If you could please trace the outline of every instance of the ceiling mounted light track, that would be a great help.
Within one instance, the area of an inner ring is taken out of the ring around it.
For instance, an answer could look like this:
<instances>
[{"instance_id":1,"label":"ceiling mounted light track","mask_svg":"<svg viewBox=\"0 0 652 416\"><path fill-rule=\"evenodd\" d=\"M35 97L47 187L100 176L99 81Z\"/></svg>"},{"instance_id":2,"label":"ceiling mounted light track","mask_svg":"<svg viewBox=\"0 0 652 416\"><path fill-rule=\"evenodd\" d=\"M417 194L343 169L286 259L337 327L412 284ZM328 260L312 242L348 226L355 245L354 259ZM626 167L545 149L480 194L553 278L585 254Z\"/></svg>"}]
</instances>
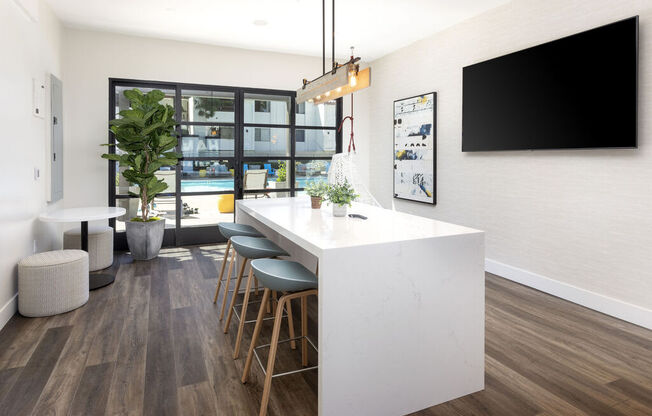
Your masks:
<instances>
[{"instance_id":1,"label":"ceiling mounted light track","mask_svg":"<svg viewBox=\"0 0 652 416\"><path fill-rule=\"evenodd\" d=\"M352 46L350 60L343 64L338 64L335 60L335 0L332 1L332 70L326 73L325 44L325 0L322 0L323 26L322 30L323 40L323 75L311 81L304 79L302 87L297 90L296 101L299 104L307 101L317 104L332 100L365 88L369 87L370 83L370 68L366 68L361 71L359 66L360 57L355 57Z\"/></svg>"}]
</instances>

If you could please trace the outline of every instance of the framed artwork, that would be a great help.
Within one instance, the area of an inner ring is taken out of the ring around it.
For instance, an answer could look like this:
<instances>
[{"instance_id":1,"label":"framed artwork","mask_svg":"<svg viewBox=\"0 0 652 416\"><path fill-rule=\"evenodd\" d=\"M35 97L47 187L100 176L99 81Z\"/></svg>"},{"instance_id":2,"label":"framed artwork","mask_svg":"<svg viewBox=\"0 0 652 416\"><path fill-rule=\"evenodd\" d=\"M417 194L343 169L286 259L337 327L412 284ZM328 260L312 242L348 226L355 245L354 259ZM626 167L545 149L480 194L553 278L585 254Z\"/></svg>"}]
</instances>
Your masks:
<instances>
[{"instance_id":1,"label":"framed artwork","mask_svg":"<svg viewBox=\"0 0 652 416\"><path fill-rule=\"evenodd\" d=\"M411 200L436 205L436 125L435 121L436 107L436 92L425 94L394 101L394 137L393 160L394 176L393 193L395 198Z\"/></svg>"}]
</instances>

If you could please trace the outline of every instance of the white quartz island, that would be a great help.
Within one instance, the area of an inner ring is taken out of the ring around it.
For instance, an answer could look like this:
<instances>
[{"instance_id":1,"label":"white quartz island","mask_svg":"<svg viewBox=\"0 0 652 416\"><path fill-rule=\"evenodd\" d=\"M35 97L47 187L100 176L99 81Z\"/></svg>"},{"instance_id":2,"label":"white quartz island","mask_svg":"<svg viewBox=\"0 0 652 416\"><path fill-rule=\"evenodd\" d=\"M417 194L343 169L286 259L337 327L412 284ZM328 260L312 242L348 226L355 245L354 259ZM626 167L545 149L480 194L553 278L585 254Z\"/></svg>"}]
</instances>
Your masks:
<instances>
[{"instance_id":1,"label":"white quartz island","mask_svg":"<svg viewBox=\"0 0 652 416\"><path fill-rule=\"evenodd\" d=\"M313 270L319 260L318 332L319 336L319 413L324 415L403 415L484 389L484 232L473 229L357 203L348 212L366 215L368 220L332 217L330 206L312 211L308 197L294 198L254 199L237 201L236 222L252 225L290 252L293 258Z\"/></svg>"}]
</instances>

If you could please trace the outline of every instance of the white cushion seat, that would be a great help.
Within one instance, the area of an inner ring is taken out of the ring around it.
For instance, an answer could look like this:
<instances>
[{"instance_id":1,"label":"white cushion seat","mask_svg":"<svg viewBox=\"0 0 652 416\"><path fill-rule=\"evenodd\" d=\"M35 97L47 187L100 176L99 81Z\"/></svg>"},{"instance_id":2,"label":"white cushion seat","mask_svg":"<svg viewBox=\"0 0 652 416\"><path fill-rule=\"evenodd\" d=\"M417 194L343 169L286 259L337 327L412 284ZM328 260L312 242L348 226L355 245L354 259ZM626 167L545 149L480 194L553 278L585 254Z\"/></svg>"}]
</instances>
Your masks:
<instances>
[{"instance_id":1,"label":"white cushion seat","mask_svg":"<svg viewBox=\"0 0 652 416\"><path fill-rule=\"evenodd\" d=\"M84 305L89 299L89 280L88 253L81 250L56 250L33 255L21 260L18 265L18 304L21 315L32 317L50 316L70 311Z\"/></svg>"},{"instance_id":2,"label":"white cushion seat","mask_svg":"<svg viewBox=\"0 0 652 416\"><path fill-rule=\"evenodd\" d=\"M113 230L110 226L102 225L89 225L88 242L89 266L89 271L96 271L110 267L113 263ZM63 249L81 249L81 231L79 227L64 231Z\"/></svg>"}]
</instances>

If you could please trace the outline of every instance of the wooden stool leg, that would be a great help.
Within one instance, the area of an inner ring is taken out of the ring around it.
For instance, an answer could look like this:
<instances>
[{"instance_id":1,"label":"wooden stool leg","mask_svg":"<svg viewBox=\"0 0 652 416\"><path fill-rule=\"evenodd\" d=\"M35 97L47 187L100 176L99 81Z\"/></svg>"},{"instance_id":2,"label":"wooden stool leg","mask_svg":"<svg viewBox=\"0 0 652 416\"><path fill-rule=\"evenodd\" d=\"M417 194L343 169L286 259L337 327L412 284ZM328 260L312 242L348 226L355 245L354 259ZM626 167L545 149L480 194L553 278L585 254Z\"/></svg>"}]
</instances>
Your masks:
<instances>
[{"instance_id":1,"label":"wooden stool leg","mask_svg":"<svg viewBox=\"0 0 652 416\"><path fill-rule=\"evenodd\" d=\"M278 306L278 295L277 291L272 291L272 313L275 314Z\"/></svg>"},{"instance_id":2,"label":"wooden stool leg","mask_svg":"<svg viewBox=\"0 0 652 416\"><path fill-rule=\"evenodd\" d=\"M239 322L238 330L236 338L235 349L233 356L236 360L239 356L240 347L244 330L244 325L245 325L247 309L252 282L253 276L253 268L250 267L249 273L246 284L242 309L241 312L241 318Z\"/></svg>"},{"instance_id":3,"label":"wooden stool leg","mask_svg":"<svg viewBox=\"0 0 652 416\"><path fill-rule=\"evenodd\" d=\"M233 266L235 262L235 258L236 252L233 248L228 270L227 281L225 285L224 292L221 309L219 318L220 322L224 316L226 304L227 302L228 290L230 286L230 282Z\"/></svg>"},{"instance_id":4,"label":"wooden stool leg","mask_svg":"<svg viewBox=\"0 0 652 416\"><path fill-rule=\"evenodd\" d=\"M251 342L248 352L244 369L241 381L246 384L250 371L252 362L254 355L254 351L258 337L260 333L265 313L265 308L268 304L268 302L270 295L271 290L265 287L261 301L260 307L257 318Z\"/></svg>"},{"instance_id":5,"label":"wooden stool leg","mask_svg":"<svg viewBox=\"0 0 652 416\"><path fill-rule=\"evenodd\" d=\"M306 339L308 330L307 313L307 298L308 297L304 296L300 298L301 304L301 332L302 338L301 342L302 356L302 365L307 368L308 362L308 344Z\"/></svg>"},{"instance_id":6,"label":"wooden stool leg","mask_svg":"<svg viewBox=\"0 0 652 416\"><path fill-rule=\"evenodd\" d=\"M273 333L269 352L266 375L265 379L260 411L259 416L266 416L270 396L273 373L279 338L282 316L286 300L286 296L282 296L276 309Z\"/></svg>"},{"instance_id":7,"label":"wooden stool leg","mask_svg":"<svg viewBox=\"0 0 652 416\"><path fill-rule=\"evenodd\" d=\"M248 260L247 258L243 258L242 266L241 266L235 285L234 290L232 295L228 313L224 328L224 334L228 333L230 323L233 315L234 307L239 290L245 267Z\"/></svg>"},{"instance_id":8,"label":"wooden stool leg","mask_svg":"<svg viewBox=\"0 0 652 416\"><path fill-rule=\"evenodd\" d=\"M258 296L259 294L259 284L258 279L254 277L255 285L255 295Z\"/></svg>"},{"instance_id":9,"label":"wooden stool leg","mask_svg":"<svg viewBox=\"0 0 652 416\"><path fill-rule=\"evenodd\" d=\"M223 276L225 269L226 263L228 259L229 251L231 247L231 241L232 240L228 239L227 244L224 255L219 276L217 285L213 302L214 304L216 303L218 298L219 292L222 282Z\"/></svg>"},{"instance_id":10,"label":"wooden stool leg","mask_svg":"<svg viewBox=\"0 0 652 416\"><path fill-rule=\"evenodd\" d=\"M289 333L290 339L295 338L295 334L293 322L293 316L292 311L291 300L287 300L286 303L286 307L288 319ZM294 340L290 341L291 349L295 350L296 348L296 342L297 341Z\"/></svg>"}]
</instances>

